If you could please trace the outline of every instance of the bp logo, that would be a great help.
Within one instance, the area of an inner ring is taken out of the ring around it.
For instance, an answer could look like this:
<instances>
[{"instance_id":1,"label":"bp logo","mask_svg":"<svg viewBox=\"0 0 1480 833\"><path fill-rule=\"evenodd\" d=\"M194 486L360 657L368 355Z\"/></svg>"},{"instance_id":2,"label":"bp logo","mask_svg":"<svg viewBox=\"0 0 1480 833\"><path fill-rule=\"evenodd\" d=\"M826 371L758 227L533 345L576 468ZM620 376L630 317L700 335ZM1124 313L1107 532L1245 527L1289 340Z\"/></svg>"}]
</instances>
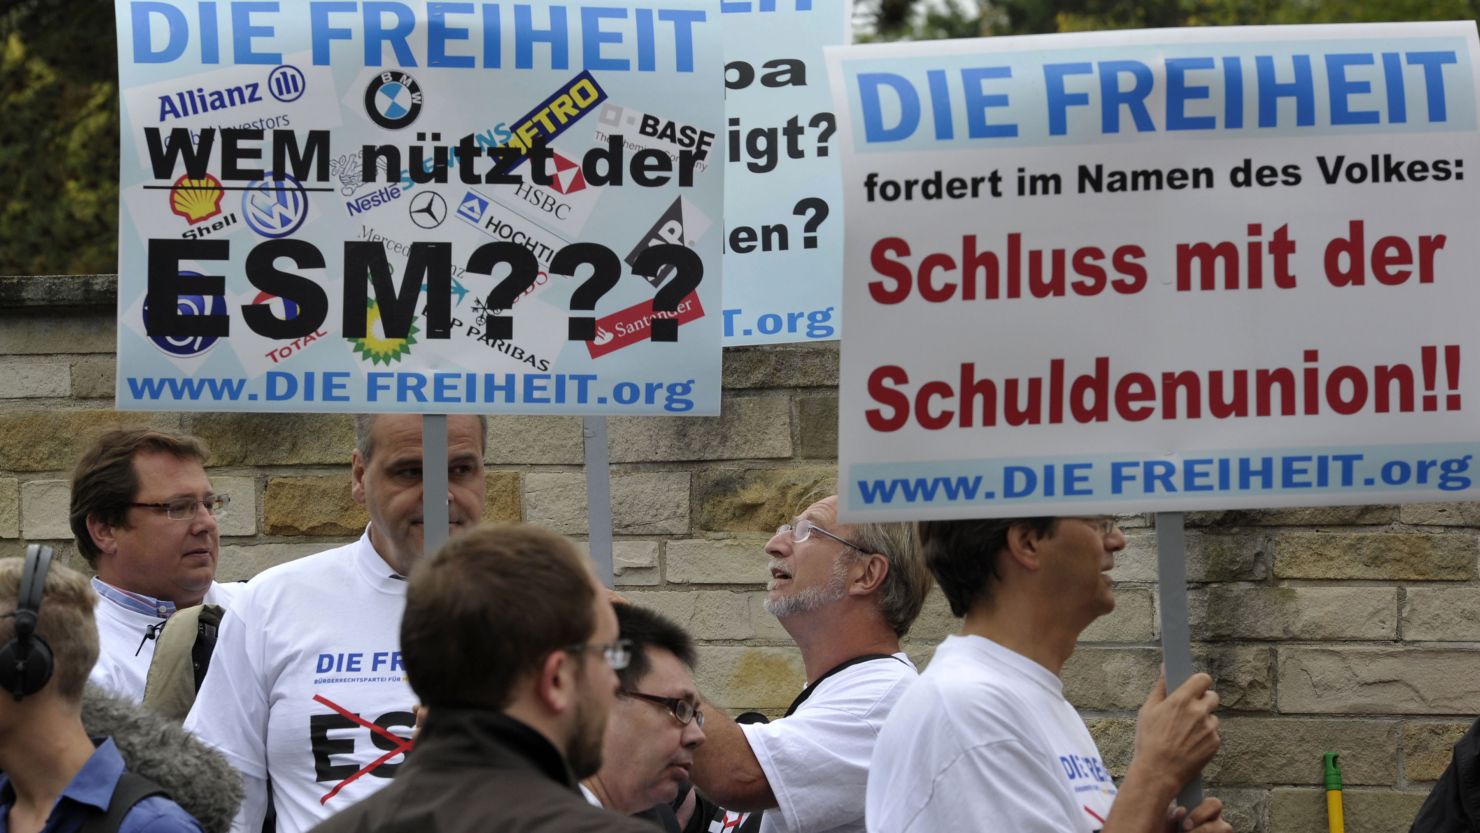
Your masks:
<instances>
[{"instance_id":1,"label":"bp logo","mask_svg":"<svg viewBox=\"0 0 1480 833\"><path fill-rule=\"evenodd\" d=\"M387 70L375 77L367 87L365 95L365 108L370 119L380 126L389 129L399 129L410 125L418 116L422 107L422 94L416 81L407 73L395 70Z\"/></svg>"},{"instance_id":2,"label":"bp logo","mask_svg":"<svg viewBox=\"0 0 1480 833\"><path fill-rule=\"evenodd\" d=\"M150 340L162 351L172 356L186 358L202 355L212 348L219 338L215 336L149 336ZM180 315L185 316L207 315L225 317L228 313L224 296L218 295L192 294L181 293L177 298L177 308ZM191 271L179 271L180 277L197 278L205 277L200 273ZM142 311L143 321L148 322L149 304L146 296Z\"/></svg>"},{"instance_id":3,"label":"bp logo","mask_svg":"<svg viewBox=\"0 0 1480 833\"><path fill-rule=\"evenodd\" d=\"M398 362L410 352L411 346L417 343L418 328L413 322L405 338L392 338L385 335L379 306L372 298L367 305L367 337L350 339L353 352L373 364L389 364Z\"/></svg>"}]
</instances>

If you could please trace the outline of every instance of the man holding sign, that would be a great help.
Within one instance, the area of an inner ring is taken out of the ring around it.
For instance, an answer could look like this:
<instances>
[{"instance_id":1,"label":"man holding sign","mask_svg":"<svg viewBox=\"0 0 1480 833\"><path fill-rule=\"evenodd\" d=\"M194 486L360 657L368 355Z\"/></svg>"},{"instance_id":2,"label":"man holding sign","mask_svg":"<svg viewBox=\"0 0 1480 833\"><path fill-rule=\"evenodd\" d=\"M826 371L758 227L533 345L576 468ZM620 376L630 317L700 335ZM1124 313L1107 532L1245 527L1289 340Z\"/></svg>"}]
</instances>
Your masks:
<instances>
[{"instance_id":1,"label":"man holding sign","mask_svg":"<svg viewBox=\"0 0 1480 833\"><path fill-rule=\"evenodd\" d=\"M866 816L869 830L893 833L979 829L986 818L993 828L1024 833L1157 833L1170 829L1228 833L1219 799L1209 798L1191 810L1166 810L1181 788L1198 774L1219 748L1217 698L1207 674L1196 674L1169 695L1160 679L1143 705L1137 721L1136 752L1118 791L1086 726L1062 694L1061 671L1084 628L1115 607L1108 571L1127 541L1112 517L1045 517L928 522L919 524L926 562L948 598L953 614L966 617L961 634L945 639L917 684L901 698L880 732L869 774Z\"/></svg>"}]
</instances>

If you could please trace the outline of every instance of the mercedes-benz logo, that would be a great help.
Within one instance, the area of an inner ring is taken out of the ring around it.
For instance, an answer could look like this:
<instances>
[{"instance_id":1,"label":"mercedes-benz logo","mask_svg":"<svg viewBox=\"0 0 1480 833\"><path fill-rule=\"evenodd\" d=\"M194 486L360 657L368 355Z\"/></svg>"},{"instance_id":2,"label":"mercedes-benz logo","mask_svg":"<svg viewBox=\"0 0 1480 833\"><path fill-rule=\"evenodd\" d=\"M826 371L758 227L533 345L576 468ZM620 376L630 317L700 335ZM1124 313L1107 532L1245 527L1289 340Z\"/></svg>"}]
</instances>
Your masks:
<instances>
[{"instance_id":1,"label":"mercedes-benz logo","mask_svg":"<svg viewBox=\"0 0 1480 833\"><path fill-rule=\"evenodd\" d=\"M425 229L432 229L441 225L446 218L448 210L446 201L439 193L428 191L424 191L415 195L410 202L408 211L411 219L418 227Z\"/></svg>"}]
</instances>

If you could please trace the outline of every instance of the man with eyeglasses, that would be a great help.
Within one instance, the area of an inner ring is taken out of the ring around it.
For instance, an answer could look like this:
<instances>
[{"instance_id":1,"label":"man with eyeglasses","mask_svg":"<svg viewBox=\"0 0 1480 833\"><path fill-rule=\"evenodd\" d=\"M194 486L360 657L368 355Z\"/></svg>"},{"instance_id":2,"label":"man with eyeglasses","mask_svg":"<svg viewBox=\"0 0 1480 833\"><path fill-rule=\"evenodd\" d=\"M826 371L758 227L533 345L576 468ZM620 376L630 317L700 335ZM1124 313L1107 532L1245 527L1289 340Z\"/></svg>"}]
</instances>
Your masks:
<instances>
[{"instance_id":1,"label":"man with eyeglasses","mask_svg":"<svg viewBox=\"0 0 1480 833\"><path fill-rule=\"evenodd\" d=\"M926 671L890 714L874 751L867 792L868 829L877 833L933 833L937 831L988 829L1030 833L1231 833L1217 798L1207 798L1195 808L1172 808L1173 799L1219 749L1217 699L1208 674L1196 674L1168 695L1164 679L1156 683L1139 713L1134 756L1118 788L1083 721L1063 695L1060 674L1085 627L1115 607L1109 571L1126 540L1112 516L1046 517L922 522L919 526L926 562L964 627L938 646Z\"/></svg>"},{"instance_id":2,"label":"man with eyeglasses","mask_svg":"<svg viewBox=\"0 0 1480 833\"><path fill-rule=\"evenodd\" d=\"M100 656L91 673L90 681L136 702L141 702L159 631L174 613L203 603L226 606L241 585L223 585L214 581L219 555L218 517L229 507L229 496L215 493L203 467L208 453L199 438L153 429L138 427L109 430L99 435L78 460L72 477L69 520L81 554L97 572L91 583L99 598L97 621L100 637Z\"/></svg>"},{"instance_id":3,"label":"man with eyeglasses","mask_svg":"<svg viewBox=\"0 0 1480 833\"><path fill-rule=\"evenodd\" d=\"M920 557L913 523L843 525L837 521L837 496L829 496L811 505L791 523L781 526L765 547L770 557L766 610L776 617L800 649L807 682L783 718L767 723L738 725L717 709L706 706L708 742L696 752L694 782L710 799L725 809L711 819L706 830L727 833L811 833L864 831L864 801L869 762L879 729L893 705L918 675L914 666L900 648L900 642L919 613L931 583Z\"/></svg>"},{"instance_id":4,"label":"man with eyeglasses","mask_svg":"<svg viewBox=\"0 0 1480 833\"><path fill-rule=\"evenodd\" d=\"M618 639L618 620L585 559L567 539L535 526L516 525L484 526L452 539L412 573L400 635L409 682L428 710L415 749L390 786L313 828L316 833L528 831L532 833L653 833L649 824L590 805L577 790L577 779L595 774L602 765L604 732L619 685L617 674L631 659L631 647Z\"/></svg>"},{"instance_id":5,"label":"man with eyeglasses","mask_svg":"<svg viewBox=\"0 0 1480 833\"><path fill-rule=\"evenodd\" d=\"M690 777L695 752L706 739L703 731L706 715L698 704L698 692L691 673L697 657L690 636L676 624L652 610L621 603L614 605L622 641L630 645L630 661L617 672L620 688L605 734L602 769L582 782L582 790L591 803L629 815L638 815L673 833L679 830L677 819L669 805Z\"/></svg>"},{"instance_id":6,"label":"man with eyeglasses","mask_svg":"<svg viewBox=\"0 0 1480 833\"><path fill-rule=\"evenodd\" d=\"M252 579L227 611L209 672L185 721L185 728L216 749L242 774L245 796L233 829L242 833L258 833L271 806L276 833L298 833L386 786L404 764L410 749L416 699L407 681L398 629L406 603L407 579L423 555L423 455L421 418L413 414L381 414L357 417L348 484L351 497L365 508L369 519L364 533L354 542L272 567ZM472 414L447 417L446 490L449 535L468 529L481 517L485 496L485 420Z\"/></svg>"}]
</instances>

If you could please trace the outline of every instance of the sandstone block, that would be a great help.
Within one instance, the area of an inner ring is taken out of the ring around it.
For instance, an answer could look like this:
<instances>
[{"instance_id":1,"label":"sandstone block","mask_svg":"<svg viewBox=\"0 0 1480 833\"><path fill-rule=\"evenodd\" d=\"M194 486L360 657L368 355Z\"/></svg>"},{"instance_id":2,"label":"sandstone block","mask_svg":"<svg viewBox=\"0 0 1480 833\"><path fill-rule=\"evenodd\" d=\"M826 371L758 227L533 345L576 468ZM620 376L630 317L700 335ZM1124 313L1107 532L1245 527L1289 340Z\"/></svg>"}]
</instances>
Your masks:
<instances>
[{"instance_id":1,"label":"sandstone block","mask_svg":"<svg viewBox=\"0 0 1480 833\"><path fill-rule=\"evenodd\" d=\"M612 462L654 462L786 458L792 455L790 404L786 396L765 395L761 396L726 396L722 404L722 415L718 417L616 417L609 420L611 458Z\"/></svg>"},{"instance_id":2,"label":"sandstone block","mask_svg":"<svg viewBox=\"0 0 1480 833\"><path fill-rule=\"evenodd\" d=\"M1426 796L1426 792L1401 792L1389 789L1356 788L1342 791L1346 833L1406 833ZM1320 787L1304 788L1282 788L1271 789L1268 807L1268 833L1316 833L1327 830L1327 814L1325 793Z\"/></svg>"},{"instance_id":3,"label":"sandstone block","mask_svg":"<svg viewBox=\"0 0 1480 833\"><path fill-rule=\"evenodd\" d=\"M356 530L355 534L338 540L311 542L285 542L223 545L221 550L216 579L222 582L247 580L271 567L334 548L353 541L362 530Z\"/></svg>"},{"instance_id":4,"label":"sandstone block","mask_svg":"<svg viewBox=\"0 0 1480 833\"><path fill-rule=\"evenodd\" d=\"M0 330L0 354L23 355L74 354L81 353L114 353L116 346L116 329L111 315L88 315L29 314L18 316L7 316Z\"/></svg>"},{"instance_id":5,"label":"sandstone block","mask_svg":"<svg viewBox=\"0 0 1480 833\"><path fill-rule=\"evenodd\" d=\"M1397 507L1384 505L1367 505L1363 506L1335 506L1297 507L1257 510L1232 510L1188 513L1187 521L1189 526L1236 527L1243 526L1333 526L1378 525L1392 523L1398 518Z\"/></svg>"},{"instance_id":6,"label":"sandstone block","mask_svg":"<svg viewBox=\"0 0 1480 833\"><path fill-rule=\"evenodd\" d=\"M749 616L755 639L774 643L791 644L792 640L790 636L775 617L765 610L764 604L767 594L763 591L746 593L749 605Z\"/></svg>"},{"instance_id":7,"label":"sandstone block","mask_svg":"<svg viewBox=\"0 0 1480 833\"><path fill-rule=\"evenodd\" d=\"M728 641L754 638L755 633L750 621L750 605L747 593L722 590L683 590L678 592L666 591L634 591L623 594L634 604L650 608L674 620L697 641Z\"/></svg>"},{"instance_id":8,"label":"sandstone block","mask_svg":"<svg viewBox=\"0 0 1480 833\"><path fill-rule=\"evenodd\" d=\"M368 513L352 499L350 478L346 475L294 475L268 478L264 494L264 520L266 533L270 535L301 536L332 536L354 538L362 533L368 521Z\"/></svg>"},{"instance_id":9,"label":"sandstone block","mask_svg":"<svg viewBox=\"0 0 1480 833\"><path fill-rule=\"evenodd\" d=\"M519 522L522 518L521 476L519 472L508 471L486 471L485 476L485 500L482 518L483 522Z\"/></svg>"},{"instance_id":10,"label":"sandstone block","mask_svg":"<svg viewBox=\"0 0 1480 833\"><path fill-rule=\"evenodd\" d=\"M1080 710L1132 711L1140 707L1159 674L1161 655L1160 648L1083 646L1076 650L1064 667L1063 674L1065 697ZM1230 711L1256 711L1270 708L1272 690L1268 649L1255 646L1217 646L1193 645L1193 669L1209 673L1220 696L1221 708Z\"/></svg>"},{"instance_id":11,"label":"sandstone block","mask_svg":"<svg viewBox=\"0 0 1480 833\"><path fill-rule=\"evenodd\" d=\"M795 648L765 647L700 646L696 680L704 696L732 713L748 709L785 709L802 689L806 678L800 654Z\"/></svg>"},{"instance_id":12,"label":"sandstone block","mask_svg":"<svg viewBox=\"0 0 1480 833\"><path fill-rule=\"evenodd\" d=\"M1399 507L1399 521L1405 524L1443 526L1480 526L1480 502L1464 502L1462 503L1440 503L1410 504Z\"/></svg>"},{"instance_id":13,"label":"sandstone block","mask_svg":"<svg viewBox=\"0 0 1480 833\"><path fill-rule=\"evenodd\" d=\"M830 387L838 384L839 358L838 341L779 345L732 347L724 351L723 385L726 390L735 389L791 387Z\"/></svg>"},{"instance_id":14,"label":"sandstone block","mask_svg":"<svg viewBox=\"0 0 1480 833\"><path fill-rule=\"evenodd\" d=\"M1306 640L1393 640L1397 634L1397 589L1389 587L1271 587L1226 584L1190 591L1189 610L1193 632L1201 639Z\"/></svg>"},{"instance_id":15,"label":"sandstone block","mask_svg":"<svg viewBox=\"0 0 1480 833\"><path fill-rule=\"evenodd\" d=\"M1289 532L1276 535L1273 543L1274 573L1277 578L1400 580L1467 580L1474 577L1477 552L1477 536L1410 532L1400 533L1358 533Z\"/></svg>"},{"instance_id":16,"label":"sandstone block","mask_svg":"<svg viewBox=\"0 0 1480 833\"><path fill-rule=\"evenodd\" d=\"M1408 587L1405 591L1402 619L1402 637L1410 641L1446 641L1473 642L1480 638L1480 588L1469 586L1455 587Z\"/></svg>"},{"instance_id":17,"label":"sandstone block","mask_svg":"<svg viewBox=\"0 0 1480 833\"><path fill-rule=\"evenodd\" d=\"M1156 617L1152 589L1128 587L1117 587L1115 591L1116 607L1110 614L1100 617L1080 634L1080 643L1111 643L1146 642L1155 639Z\"/></svg>"},{"instance_id":18,"label":"sandstone block","mask_svg":"<svg viewBox=\"0 0 1480 833\"><path fill-rule=\"evenodd\" d=\"M218 493L230 495L232 501L228 511L217 520L220 536L242 536L255 535L258 530L258 506L255 477L210 474L211 488Z\"/></svg>"},{"instance_id":19,"label":"sandstone block","mask_svg":"<svg viewBox=\"0 0 1480 833\"><path fill-rule=\"evenodd\" d=\"M1320 783L1322 768L1320 753L1331 751L1339 753L1344 783L1350 785L1389 785L1396 783L1398 772L1396 754L1400 729L1397 721L1356 721L1344 719L1269 718L1241 716L1230 716L1220 721L1219 731L1224 744L1204 772L1205 777L1220 784L1261 785L1283 783Z\"/></svg>"},{"instance_id":20,"label":"sandstone block","mask_svg":"<svg viewBox=\"0 0 1480 833\"><path fill-rule=\"evenodd\" d=\"M1264 820L1267 816L1268 791L1263 789L1250 789L1228 788L1216 784L1216 795L1223 803L1222 818L1229 823L1232 828L1240 833L1265 833Z\"/></svg>"},{"instance_id":21,"label":"sandstone block","mask_svg":"<svg viewBox=\"0 0 1480 833\"><path fill-rule=\"evenodd\" d=\"M119 426L145 425L175 430L180 429L180 416L176 414L137 412L119 412L111 410L49 410L0 413L0 470L24 472L56 471L69 473L77 458L102 430Z\"/></svg>"},{"instance_id":22,"label":"sandstone block","mask_svg":"<svg viewBox=\"0 0 1480 833\"><path fill-rule=\"evenodd\" d=\"M1117 781L1123 778L1134 753L1135 732L1136 722L1134 718L1086 718L1085 723L1101 754L1102 761Z\"/></svg>"},{"instance_id":23,"label":"sandstone block","mask_svg":"<svg viewBox=\"0 0 1480 833\"><path fill-rule=\"evenodd\" d=\"M25 538L33 540L46 540L69 539L73 537L69 522L69 505L70 495L69 480L32 480L21 485L21 510L22 532Z\"/></svg>"},{"instance_id":24,"label":"sandstone block","mask_svg":"<svg viewBox=\"0 0 1480 833\"><path fill-rule=\"evenodd\" d=\"M1475 708L1475 669L1480 666L1480 650L1405 648L1352 646L1338 648L1316 647L1282 647L1278 649L1279 711L1286 713L1402 714L1473 715Z\"/></svg>"},{"instance_id":25,"label":"sandstone block","mask_svg":"<svg viewBox=\"0 0 1480 833\"><path fill-rule=\"evenodd\" d=\"M73 360L71 365L72 397L76 399L113 398L116 392L116 360L111 356L81 356Z\"/></svg>"},{"instance_id":26,"label":"sandstone block","mask_svg":"<svg viewBox=\"0 0 1480 833\"><path fill-rule=\"evenodd\" d=\"M20 533L20 493L18 480L14 478L0 478L0 538L17 538Z\"/></svg>"},{"instance_id":27,"label":"sandstone block","mask_svg":"<svg viewBox=\"0 0 1480 833\"><path fill-rule=\"evenodd\" d=\"M1267 576L1267 534L1263 532L1232 531L1212 531L1188 529L1185 536L1186 572L1189 582L1260 580ZM1116 567L1110 574L1115 581L1157 582L1157 542L1153 528L1128 529L1124 527L1128 543L1126 549L1116 554Z\"/></svg>"},{"instance_id":28,"label":"sandstone block","mask_svg":"<svg viewBox=\"0 0 1480 833\"><path fill-rule=\"evenodd\" d=\"M838 399L836 395L799 397L797 403L799 427L799 453L803 458L836 460L838 453Z\"/></svg>"},{"instance_id":29,"label":"sandstone block","mask_svg":"<svg viewBox=\"0 0 1480 833\"><path fill-rule=\"evenodd\" d=\"M1467 722L1434 723L1430 722L1406 722L1402 729L1402 744L1403 772L1406 783L1437 781L1453 759L1453 747L1470 726Z\"/></svg>"},{"instance_id":30,"label":"sandstone block","mask_svg":"<svg viewBox=\"0 0 1480 833\"><path fill-rule=\"evenodd\" d=\"M67 397L71 390L70 364L67 360L54 358L26 358L0 357L0 377L5 380L0 386L0 399L22 399Z\"/></svg>"},{"instance_id":31,"label":"sandstone block","mask_svg":"<svg viewBox=\"0 0 1480 833\"><path fill-rule=\"evenodd\" d=\"M813 501L832 493L836 487L837 466L803 466L780 468L704 468L696 472L695 495L698 501L698 524L700 529L756 534L773 532L778 524L788 521Z\"/></svg>"},{"instance_id":32,"label":"sandstone block","mask_svg":"<svg viewBox=\"0 0 1480 833\"><path fill-rule=\"evenodd\" d=\"M489 426L486 460L494 464L509 464L552 465L557 464L580 465L584 460L584 445L582 419L578 417L549 416L495 415L488 418Z\"/></svg>"},{"instance_id":33,"label":"sandstone block","mask_svg":"<svg viewBox=\"0 0 1480 833\"><path fill-rule=\"evenodd\" d=\"M920 614L912 626L908 635L913 642L936 644L947 636L960 631L962 621L951 614L948 601L938 587L934 587L926 599Z\"/></svg>"},{"instance_id":34,"label":"sandstone block","mask_svg":"<svg viewBox=\"0 0 1480 833\"><path fill-rule=\"evenodd\" d=\"M661 584L661 568L659 560L659 544L654 541L614 541L613 546L614 574L614 584L619 587L634 586L651 586Z\"/></svg>"},{"instance_id":35,"label":"sandstone block","mask_svg":"<svg viewBox=\"0 0 1480 833\"><path fill-rule=\"evenodd\" d=\"M769 558L764 551L765 537L753 536L727 539L692 539L671 541L666 544L666 579L670 584L724 584L765 585L769 579L768 565Z\"/></svg>"},{"instance_id":36,"label":"sandstone block","mask_svg":"<svg viewBox=\"0 0 1480 833\"><path fill-rule=\"evenodd\" d=\"M206 440L211 452L210 463L215 466L248 465L263 466L305 464L349 465L354 447L353 420L349 415L327 414L283 414L218 413L193 415L188 422L188 430Z\"/></svg>"},{"instance_id":37,"label":"sandstone block","mask_svg":"<svg viewBox=\"0 0 1480 833\"><path fill-rule=\"evenodd\" d=\"M616 535L673 535L689 533L689 474L685 472L637 472L612 475L611 483L613 528ZM526 475L523 499L525 518L532 523L540 524L563 534L586 534L588 529L586 483L585 475L577 473L537 473Z\"/></svg>"}]
</instances>

